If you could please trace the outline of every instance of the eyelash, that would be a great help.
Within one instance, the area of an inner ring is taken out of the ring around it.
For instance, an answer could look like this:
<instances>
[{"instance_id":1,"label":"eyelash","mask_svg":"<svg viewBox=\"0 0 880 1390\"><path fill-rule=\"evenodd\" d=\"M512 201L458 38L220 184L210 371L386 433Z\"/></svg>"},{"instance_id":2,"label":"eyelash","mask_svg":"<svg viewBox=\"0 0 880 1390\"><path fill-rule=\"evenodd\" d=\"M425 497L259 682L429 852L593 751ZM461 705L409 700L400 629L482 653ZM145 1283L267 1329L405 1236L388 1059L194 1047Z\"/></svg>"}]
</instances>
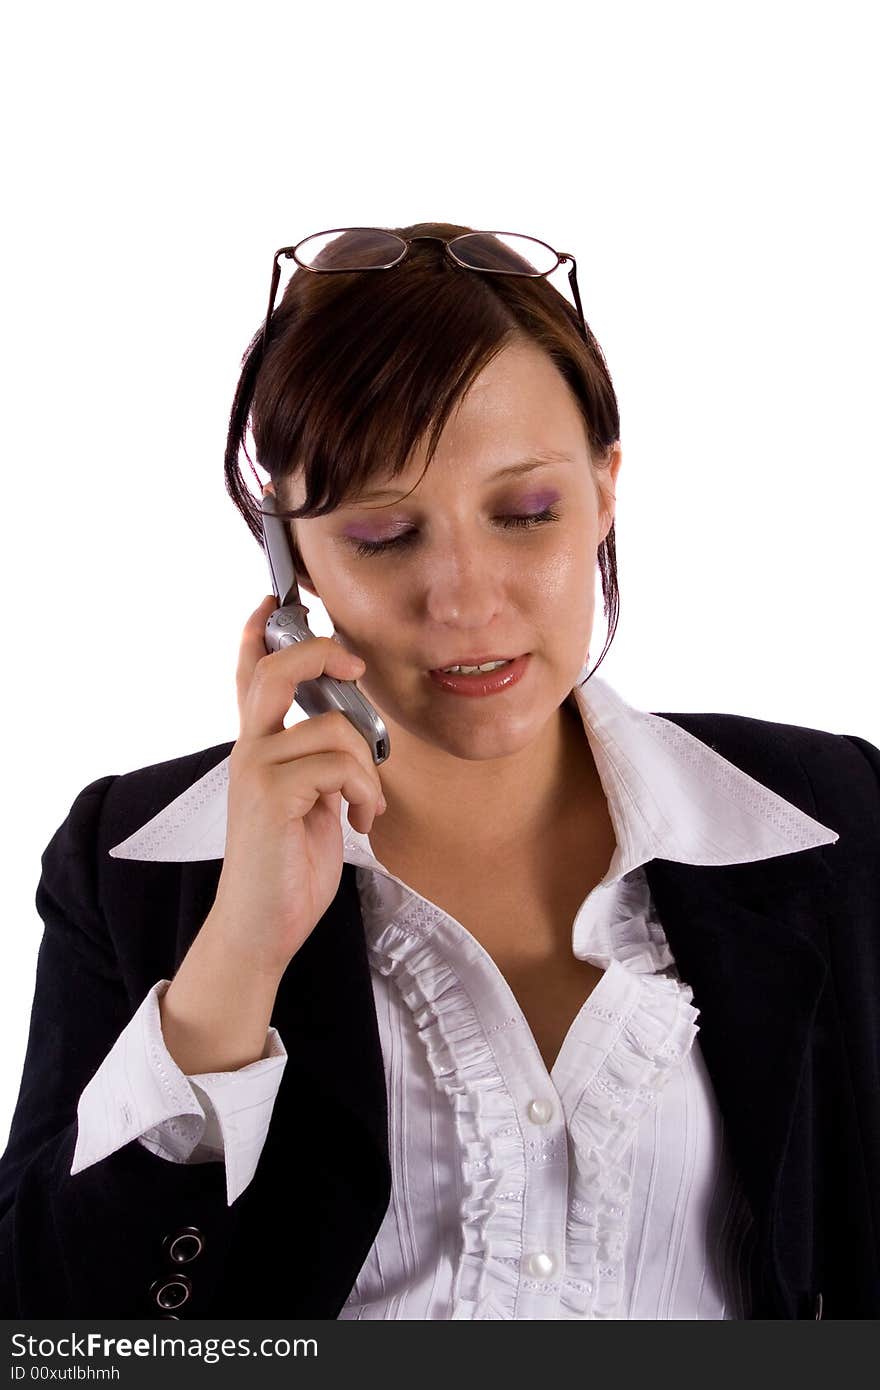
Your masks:
<instances>
[{"instance_id":1,"label":"eyelash","mask_svg":"<svg viewBox=\"0 0 880 1390\"><path fill-rule=\"evenodd\" d=\"M501 519L504 526L509 529L525 529L559 519L559 513L549 507L540 512L532 514L512 515ZM355 545L356 554L364 556L372 555L411 543L411 538L416 534L412 529L388 540L371 542L361 541Z\"/></svg>"}]
</instances>

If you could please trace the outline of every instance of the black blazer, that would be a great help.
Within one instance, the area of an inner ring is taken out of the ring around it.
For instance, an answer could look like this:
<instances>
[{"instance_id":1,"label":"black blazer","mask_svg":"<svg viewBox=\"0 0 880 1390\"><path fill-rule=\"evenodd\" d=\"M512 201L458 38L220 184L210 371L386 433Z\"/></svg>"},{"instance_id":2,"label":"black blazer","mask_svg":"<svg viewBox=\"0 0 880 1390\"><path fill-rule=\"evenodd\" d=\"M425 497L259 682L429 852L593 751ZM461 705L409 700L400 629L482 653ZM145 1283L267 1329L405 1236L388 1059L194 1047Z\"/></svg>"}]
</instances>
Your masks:
<instances>
[{"instance_id":1,"label":"black blazer","mask_svg":"<svg viewBox=\"0 0 880 1390\"><path fill-rule=\"evenodd\" d=\"M232 742L125 774L103 776L82 790L44 852L35 903L44 922L25 1065L7 1148L0 1162L0 1314L7 1317L163 1317L178 1297L177 1317L337 1317L372 1244L390 1200L386 1089L354 866L345 864L336 898L281 979L272 1018L289 1052L265 1145L249 1188L227 1208L224 1164L178 1165L153 1154L136 1141L71 1178L79 1095L154 982L173 976L213 903L222 862L158 863L110 859L108 851L229 754ZM703 867L652 859L645 872L677 965L700 1011L699 1041L756 1225L748 1275L752 1318L873 1318L880 1315L880 751L864 739L732 715L663 714L841 836L836 843L742 865Z\"/></svg>"}]
</instances>

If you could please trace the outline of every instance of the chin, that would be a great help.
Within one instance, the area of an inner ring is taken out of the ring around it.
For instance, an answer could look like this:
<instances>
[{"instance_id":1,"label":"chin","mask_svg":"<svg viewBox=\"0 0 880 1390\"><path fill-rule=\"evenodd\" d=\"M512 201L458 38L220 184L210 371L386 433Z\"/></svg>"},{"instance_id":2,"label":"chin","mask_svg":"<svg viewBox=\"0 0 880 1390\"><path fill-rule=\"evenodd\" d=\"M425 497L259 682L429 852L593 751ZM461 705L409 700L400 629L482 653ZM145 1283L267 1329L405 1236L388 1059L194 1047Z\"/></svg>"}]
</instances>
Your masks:
<instances>
[{"instance_id":1,"label":"chin","mask_svg":"<svg viewBox=\"0 0 880 1390\"><path fill-rule=\"evenodd\" d=\"M467 761L478 762L499 760L519 753L531 743L535 735L532 731L521 731L518 735L496 729L483 731L482 736L477 732L469 736L451 736L446 739L438 738L436 729L432 732L432 736L422 740L454 757Z\"/></svg>"},{"instance_id":2,"label":"chin","mask_svg":"<svg viewBox=\"0 0 880 1390\"><path fill-rule=\"evenodd\" d=\"M423 721L414 721L411 716L401 721L403 727L422 742L466 761L485 761L507 757L520 752L536 739L555 712L556 706L533 703L525 708L501 712L492 696L484 701L461 699L442 719L438 718L436 708L426 709ZM458 705L465 706L459 714ZM483 707L475 711L471 706Z\"/></svg>"}]
</instances>

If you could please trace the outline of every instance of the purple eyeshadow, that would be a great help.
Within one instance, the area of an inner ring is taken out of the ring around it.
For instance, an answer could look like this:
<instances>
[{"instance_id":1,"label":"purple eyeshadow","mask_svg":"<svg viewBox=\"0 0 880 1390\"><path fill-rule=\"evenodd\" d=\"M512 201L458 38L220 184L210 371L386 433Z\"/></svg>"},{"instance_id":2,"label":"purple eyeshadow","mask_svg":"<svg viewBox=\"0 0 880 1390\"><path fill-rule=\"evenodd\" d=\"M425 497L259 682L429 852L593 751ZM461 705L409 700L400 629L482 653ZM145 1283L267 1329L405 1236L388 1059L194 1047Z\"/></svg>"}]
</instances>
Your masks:
<instances>
[{"instance_id":1,"label":"purple eyeshadow","mask_svg":"<svg viewBox=\"0 0 880 1390\"><path fill-rule=\"evenodd\" d=\"M560 494L557 490L546 489L537 493L531 494L519 501L519 506L523 512L539 512L546 509L555 502L559 500Z\"/></svg>"},{"instance_id":2,"label":"purple eyeshadow","mask_svg":"<svg viewBox=\"0 0 880 1390\"><path fill-rule=\"evenodd\" d=\"M343 536L357 540L369 540L386 539L393 536L394 532L387 533L377 532L363 525L352 524L343 528Z\"/></svg>"},{"instance_id":3,"label":"purple eyeshadow","mask_svg":"<svg viewBox=\"0 0 880 1390\"><path fill-rule=\"evenodd\" d=\"M504 504L500 511L511 511L514 515L536 513L545 510L560 498L559 490L545 489L518 499L515 503ZM393 539L396 533L396 529L386 530L375 530L366 523L351 523L343 528L343 536L358 541L375 541Z\"/></svg>"}]
</instances>

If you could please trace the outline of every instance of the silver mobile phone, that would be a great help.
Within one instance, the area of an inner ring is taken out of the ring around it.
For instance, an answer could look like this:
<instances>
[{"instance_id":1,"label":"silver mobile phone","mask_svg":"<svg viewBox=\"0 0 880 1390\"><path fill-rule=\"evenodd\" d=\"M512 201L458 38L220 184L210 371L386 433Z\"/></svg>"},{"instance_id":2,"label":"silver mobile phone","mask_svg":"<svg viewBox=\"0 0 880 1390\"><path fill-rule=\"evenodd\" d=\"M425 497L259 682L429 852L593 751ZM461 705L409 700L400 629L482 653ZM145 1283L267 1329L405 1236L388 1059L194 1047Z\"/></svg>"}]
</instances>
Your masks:
<instances>
[{"instance_id":1,"label":"silver mobile phone","mask_svg":"<svg viewBox=\"0 0 880 1390\"><path fill-rule=\"evenodd\" d=\"M307 610L301 600L284 519L276 515L275 496L266 492L261 501L263 542L272 580L272 588L279 605L269 618L265 626L264 643L270 653L290 644L314 636L309 627ZM352 681L323 675L299 683L294 700L308 716L340 710L368 742L374 763L381 764L390 755L390 739L384 721Z\"/></svg>"}]
</instances>

